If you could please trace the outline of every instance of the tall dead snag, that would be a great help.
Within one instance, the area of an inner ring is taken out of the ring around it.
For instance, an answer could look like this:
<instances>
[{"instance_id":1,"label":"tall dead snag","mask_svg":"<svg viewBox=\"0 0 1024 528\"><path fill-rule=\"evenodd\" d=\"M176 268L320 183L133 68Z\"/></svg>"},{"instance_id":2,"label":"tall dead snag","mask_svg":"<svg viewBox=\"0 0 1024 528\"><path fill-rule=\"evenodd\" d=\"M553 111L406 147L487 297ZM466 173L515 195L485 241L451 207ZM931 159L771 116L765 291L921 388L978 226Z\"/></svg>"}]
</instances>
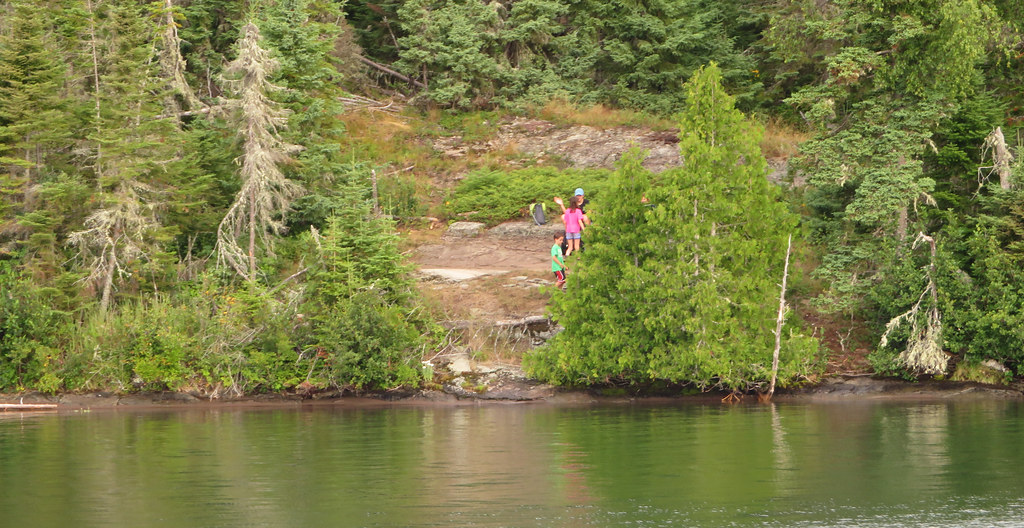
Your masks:
<instances>
[{"instance_id":1,"label":"tall dead snag","mask_svg":"<svg viewBox=\"0 0 1024 528\"><path fill-rule=\"evenodd\" d=\"M290 161L290 154L302 150L300 146L289 144L280 139L276 131L285 127L287 112L277 108L266 92L277 89L267 78L280 66L260 45L260 32L256 25L250 22L243 29L237 58L226 67L226 74L240 77L227 82L238 97L227 102L226 107L240 115L238 122L238 132L243 142L243 154L235 161L241 165L241 187L218 228L217 237L217 249L218 263L228 265L248 281L256 277L256 247L258 238L266 249L270 249L273 243L268 234L281 234L285 228L282 218L295 198L301 194L302 186L284 176L278 165ZM237 239L248 232L248 250L243 250Z\"/></svg>"},{"instance_id":2,"label":"tall dead snag","mask_svg":"<svg viewBox=\"0 0 1024 528\"><path fill-rule=\"evenodd\" d=\"M774 331L775 339L775 347L773 352L772 369L772 373L766 400L770 400L773 395L775 389L777 378L781 345L781 335L784 322L786 309L785 298L788 275L788 269L791 251L792 241L791 233L788 238L783 277L782 279L776 327Z\"/></svg>"},{"instance_id":3,"label":"tall dead snag","mask_svg":"<svg viewBox=\"0 0 1024 528\"><path fill-rule=\"evenodd\" d=\"M166 107L166 113L173 114L178 114L185 110L200 109L203 105L186 81L184 74L186 62L180 52L181 39L178 34L178 26L175 16L175 7L172 0L164 0L163 6L159 14L161 18L162 32L160 38L160 48L158 52L159 62L162 76L165 77L173 92L167 99Z\"/></svg>"},{"instance_id":4,"label":"tall dead snag","mask_svg":"<svg viewBox=\"0 0 1024 528\"><path fill-rule=\"evenodd\" d=\"M1011 187L1011 167L1014 160L1014 157L1008 149L1004 135L1000 127L996 127L985 139L984 146L985 154L991 149L993 160L993 165L988 167L983 167L979 168L979 183L983 185L987 181L989 176L994 172L999 176L1000 187L1004 190L1009 190ZM989 169L988 173L983 173L983 169Z\"/></svg>"},{"instance_id":5,"label":"tall dead snag","mask_svg":"<svg viewBox=\"0 0 1024 528\"><path fill-rule=\"evenodd\" d=\"M887 346L890 333L909 319L911 327L906 349L900 353L899 359L908 369L926 374L945 374L948 366L948 358L943 350L941 337L942 329L941 315L938 308L937 288L934 276L937 249L935 239L920 232L911 249L916 249L920 242L927 242L930 246L930 261L926 269L928 283L916 302L909 310L889 321L880 341L880 346ZM920 313L926 299L930 302L925 311L922 323Z\"/></svg>"},{"instance_id":6,"label":"tall dead snag","mask_svg":"<svg viewBox=\"0 0 1024 528\"><path fill-rule=\"evenodd\" d=\"M144 197L155 194L153 190L144 184L126 178L108 196L109 203L88 216L83 224L86 229L69 234L68 244L78 247L90 272L85 281L97 283L101 290L100 311L105 314L110 305L116 277L131 275L126 267L137 259L148 259L147 240L152 238L151 233L160 227L155 215L155 202Z\"/></svg>"}]
</instances>

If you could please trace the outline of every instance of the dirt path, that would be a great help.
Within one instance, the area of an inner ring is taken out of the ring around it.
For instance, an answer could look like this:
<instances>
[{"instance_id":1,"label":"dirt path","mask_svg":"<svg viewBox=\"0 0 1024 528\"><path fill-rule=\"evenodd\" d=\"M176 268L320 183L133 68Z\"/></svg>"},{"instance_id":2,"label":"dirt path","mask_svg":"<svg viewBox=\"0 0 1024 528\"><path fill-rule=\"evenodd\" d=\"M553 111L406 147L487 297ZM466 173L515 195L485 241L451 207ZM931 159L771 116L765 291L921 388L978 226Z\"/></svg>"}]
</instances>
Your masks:
<instances>
[{"instance_id":1,"label":"dirt path","mask_svg":"<svg viewBox=\"0 0 1024 528\"><path fill-rule=\"evenodd\" d=\"M545 315L550 295L546 288L553 284L550 269L551 226L537 226L531 222L515 221L485 230L481 224L462 231L449 228L444 236L418 244L409 256L417 268L420 291L442 312L445 325L462 333L462 344L489 360L518 363L518 357L530 344L529 340L510 343L507 336L495 330L510 321Z\"/></svg>"},{"instance_id":2,"label":"dirt path","mask_svg":"<svg viewBox=\"0 0 1024 528\"><path fill-rule=\"evenodd\" d=\"M492 229L483 231L481 235L474 237L443 236L439 242L418 246L413 255L413 261L422 269L458 269L488 271L544 271L551 270L548 266L551 243L550 233L554 229L523 222L509 222Z\"/></svg>"}]
</instances>

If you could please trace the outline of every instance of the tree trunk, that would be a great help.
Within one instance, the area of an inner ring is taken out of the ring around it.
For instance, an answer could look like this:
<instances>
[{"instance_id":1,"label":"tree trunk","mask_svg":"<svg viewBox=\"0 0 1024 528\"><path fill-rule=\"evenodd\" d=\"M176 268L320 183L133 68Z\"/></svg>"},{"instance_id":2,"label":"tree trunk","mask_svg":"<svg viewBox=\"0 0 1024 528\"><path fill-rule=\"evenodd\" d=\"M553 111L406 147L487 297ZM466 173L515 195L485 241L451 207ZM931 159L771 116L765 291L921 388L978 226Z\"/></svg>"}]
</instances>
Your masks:
<instances>
[{"instance_id":1,"label":"tree trunk","mask_svg":"<svg viewBox=\"0 0 1024 528\"><path fill-rule=\"evenodd\" d=\"M1009 190L1011 187L1011 168L1010 168L1013 158L1007 147L1004 135L1000 127L996 127L994 131L990 134L990 141L994 150L993 156L994 160L994 168L999 176L1001 190Z\"/></svg>"},{"instance_id":2,"label":"tree trunk","mask_svg":"<svg viewBox=\"0 0 1024 528\"><path fill-rule=\"evenodd\" d=\"M908 208L905 204L899 211L898 222L896 230L896 234L897 240L904 241L907 235L908 223Z\"/></svg>"},{"instance_id":3,"label":"tree trunk","mask_svg":"<svg viewBox=\"0 0 1024 528\"><path fill-rule=\"evenodd\" d=\"M255 188L250 192L249 215L249 245L248 249L249 263L249 280L254 280L256 273L255 244L256 240L256 203Z\"/></svg>"},{"instance_id":4,"label":"tree trunk","mask_svg":"<svg viewBox=\"0 0 1024 528\"><path fill-rule=\"evenodd\" d=\"M379 203L378 188L376 174L375 170L371 170L372 195L373 203L373 212L375 217L381 217L381 211Z\"/></svg>"},{"instance_id":5,"label":"tree trunk","mask_svg":"<svg viewBox=\"0 0 1024 528\"><path fill-rule=\"evenodd\" d=\"M174 0L164 0L163 43L164 48L160 54L160 64L169 84L184 101L188 109L200 108L202 105L184 77L185 63L179 49L181 41L177 31L177 24L173 17ZM177 103L173 93L166 100L167 113L176 114L182 110Z\"/></svg>"},{"instance_id":6,"label":"tree trunk","mask_svg":"<svg viewBox=\"0 0 1024 528\"><path fill-rule=\"evenodd\" d=\"M99 128L101 119L100 88L98 65L97 39L95 29L95 7L91 0L87 0L86 5L89 12L89 30L91 55L93 66L94 94L95 118L96 120L97 132L100 132ZM96 157L95 168L97 175L97 184L99 187L103 174L101 160L101 146L97 142L96 149Z\"/></svg>"},{"instance_id":7,"label":"tree trunk","mask_svg":"<svg viewBox=\"0 0 1024 528\"><path fill-rule=\"evenodd\" d=\"M102 314L106 314L109 307L113 281L116 268L116 250L113 246L109 251L106 273L104 280L103 290L101 300L100 310Z\"/></svg>"},{"instance_id":8,"label":"tree trunk","mask_svg":"<svg viewBox=\"0 0 1024 528\"><path fill-rule=\"evenodd\" d=\"M776 329L775 330L775 345L772 362L772 375L766 400L770 400L774 392L777 379L779 358L781 346L781 333L784 321L785 311L785 297L788 275L788 268L791 250L792 234L788 239L783 278L782 280Z\"/></svg>"},{"instance_id":9,"label":"tree trunk","mask_svg":"<svg viewBox=\"0 0 1024 528\"><path fill-rule=\"evenodd\" d=\"M381 71L420 88L426 88L426 86L423 82L409 77L388 67L373 61L362 56L358 56L361 62L378 70Z\"/></svg>"}]
</instances>

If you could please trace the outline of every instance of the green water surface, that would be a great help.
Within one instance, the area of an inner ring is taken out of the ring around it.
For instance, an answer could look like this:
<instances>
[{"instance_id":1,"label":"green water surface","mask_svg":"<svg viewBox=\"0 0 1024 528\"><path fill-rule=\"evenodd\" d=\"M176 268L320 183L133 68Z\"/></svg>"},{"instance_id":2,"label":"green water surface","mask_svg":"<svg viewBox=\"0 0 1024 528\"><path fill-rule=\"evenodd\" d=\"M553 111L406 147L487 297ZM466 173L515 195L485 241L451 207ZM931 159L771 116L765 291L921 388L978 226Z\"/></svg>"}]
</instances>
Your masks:
<instances>
[{"instance_id":1,"label":"green water surface","mask_svg":"<svg viewBox=\"0 0 1024 528\"><path fill-rule=\"evenodd\" d=\"M0 415L0 527L91 526L245 527L254 526L360 527L365 526L425 527L788 526L843 527L1024 526L1024 406L1018 401L978 401L952 403L847 403L808 405L711 405L558 407L540 404L352 409L341 406L263 410L189 410L170 412L101 411L52 415Z\"/></svg>"}]
</instances>

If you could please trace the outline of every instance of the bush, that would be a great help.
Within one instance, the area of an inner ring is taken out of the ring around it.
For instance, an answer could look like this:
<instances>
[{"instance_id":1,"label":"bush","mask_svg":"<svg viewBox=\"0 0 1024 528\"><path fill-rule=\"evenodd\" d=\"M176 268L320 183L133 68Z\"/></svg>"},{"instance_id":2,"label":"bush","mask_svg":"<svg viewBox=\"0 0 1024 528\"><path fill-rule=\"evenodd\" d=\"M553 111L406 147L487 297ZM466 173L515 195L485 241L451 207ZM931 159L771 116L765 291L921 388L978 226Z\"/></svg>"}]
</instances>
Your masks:
<instances>
[{"instance_id":1,"label":"bush","mask_svg":"<svg viewBox=\"0 0 1024 528\"><path fill-rule=\"evenodd\" d=\"M353 386L358 389L388 388L405 385L418 386L422 379L419 356L428 343L424 337L433 333L433 326L415 305L416 296L402 256L397 249L397 238L389 222L371 217L366 203L355 203L331 219L315 252L317 256L310 272L310 286L304 311L310 315L312 326L306 349L313 350L328 363L330 382L342 386Z\"/></svg>"},{"instance_id":2,"label":"bush","mask_svg":"<svg viewBox=\"0 0 1024 528\"><path fill-rule=\"evenodd\" d=\"M0 274L0 390L20 390L37 387L42 379L47 391L54 392L60 388L62 381L55 372L63 363L60 338L71 321L67 314L51 308L42 291L19 279L16 274L8 270Z\"/></svg>"},{"instance_id":3,"label":"bush","mask_svg":"<svg viewBox=\"0 0 1024 528\"><path fill-rule=\"evenodd\" d=\"M561 209L551 199L555 196L561 196L566 201L576 187L584 187L588 199L596 201L608 184L610 171L603 169L578 169L560 170L548 167L522 169L508 172L489 171L472 173L463 180L446 203L449 215L456 215L493 225L526 215L530 204L540 201L544 203L549 216L559 216Z\"/></svg>"}]
</instances>

